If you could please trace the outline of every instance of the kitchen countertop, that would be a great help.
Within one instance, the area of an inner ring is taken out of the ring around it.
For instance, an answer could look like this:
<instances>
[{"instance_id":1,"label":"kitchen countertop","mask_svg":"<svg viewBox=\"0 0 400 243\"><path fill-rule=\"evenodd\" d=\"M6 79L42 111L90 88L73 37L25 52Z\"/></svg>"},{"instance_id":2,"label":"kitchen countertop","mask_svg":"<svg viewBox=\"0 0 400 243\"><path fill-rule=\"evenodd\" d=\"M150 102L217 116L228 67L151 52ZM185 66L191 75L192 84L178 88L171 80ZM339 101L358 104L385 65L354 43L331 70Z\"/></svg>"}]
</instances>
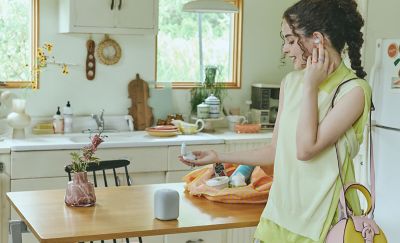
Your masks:
<instances>
[{"instance_id":1,"label":"kitchen countertop","mask_svg":"<svg viewBox=\"0 0 400 243\"><path fill-rule=\"evenodd\" d=\"M10 153L10 146L9 142L4 141L0 141L0 154Z\"/></svg>"},{"instance_id":2,"label":"kitchen countertop","mask_svg":"<svg viewBox=\"0 0 400 243\"><path fill-rule=\"evenodd\" d=\"M139 147L162 146L172 146L181 145L184 141L187 145L204 144L217 144L232 143L247 140L251 142L263 141L272 137L272 132L270 131L254 134L239 134L225 130L220 130L215 133L200 133L193 135L180 135L173 137L155 137L148 135L145 131L125 132L104 134L108 136L100 146L100 148L108 148ZM0 142L0 153L10 153L10 151L29 151L52 150L75 149L79 149L90 143L89 134L75 133L74 134L58 135L41 135L31 136L24 139L20 139L14 140L10 139Z\"/></svg>"}]
</instances>

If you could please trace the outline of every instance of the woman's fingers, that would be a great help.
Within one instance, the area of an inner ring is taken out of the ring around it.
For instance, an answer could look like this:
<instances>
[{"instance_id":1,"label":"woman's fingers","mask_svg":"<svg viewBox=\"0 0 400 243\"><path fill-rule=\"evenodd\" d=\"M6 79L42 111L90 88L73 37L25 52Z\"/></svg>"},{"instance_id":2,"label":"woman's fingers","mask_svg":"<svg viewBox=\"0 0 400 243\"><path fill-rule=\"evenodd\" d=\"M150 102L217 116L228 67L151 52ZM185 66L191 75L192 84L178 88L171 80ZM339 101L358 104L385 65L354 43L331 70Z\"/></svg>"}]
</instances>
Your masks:
<instances>
[{"instance_id":1,"label":"woman's fingers","mask_svg":"<svg viewBox=\"0 0 400 243\"><path fill-rule=\"evenodd\" d=\"M325 53L324 58L325 59L323 63L324 70L329 74L330 74L329 69L330 63L329 54L327 50L325 48L324 53Z\"/></svg>"},{"instance_id":2,"label":"woman's fingers","mask_svg":"<svg viewBox=\"0 0 400 243\"><path fill-rule=\"evenodd\" d=\"M318 62L319 64L323 64L325 61L325 51L322 43L320 43L318 47Z\"/></svg>"},{"instance_id":3,"label":"woman's fingers","mask_svg":"<svg viewBox=\"0 0 400 243\"><path fill-rule=\"evenodd\" d=\"M306 67L310 67L312 63L312 59L311 61L312 57L310 56L309 55L307 59L307 63Z\"/></svg>"},{"instance_id":4,"label":"woman's fingers","mask_svg":"<svg viewBox=\"0 0 400 243\"><path fill-rule=\"evenodd\" d=\"M183 158L182 156L178 156L179 160L186 165L191 166L193 166L193 163L184 159Z\"/></svg>"},{"instance_id":5,"label":"woman's fingers","mask_svg":"<svg viewBox=\"0 0 400 243\"><path fill-rule=\"evenodd\" d=\"M312 53L312 63L317 63L318 61L318 52L317 48L313 48Z\"/></svg>"},{"instance_id":6,"label":"woman's fingers","mask_svg":"<svg viewBox=\"0 0 400 243\"><path fill-rule=\"evenodd\" d=\"M192 152L196 157L200 157L202 155L202 151L194 151Z\"/></svg>"}]
</instances>

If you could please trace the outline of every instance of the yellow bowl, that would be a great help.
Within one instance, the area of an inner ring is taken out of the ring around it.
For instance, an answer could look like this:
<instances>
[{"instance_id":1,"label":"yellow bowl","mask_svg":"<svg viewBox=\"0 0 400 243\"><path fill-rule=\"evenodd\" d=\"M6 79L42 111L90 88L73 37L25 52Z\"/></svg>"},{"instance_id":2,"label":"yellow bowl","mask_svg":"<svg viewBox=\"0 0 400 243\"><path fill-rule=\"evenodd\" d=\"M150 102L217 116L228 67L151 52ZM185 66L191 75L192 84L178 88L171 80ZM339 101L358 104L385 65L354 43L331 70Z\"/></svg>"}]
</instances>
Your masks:
<instances>
[{"instance_id":1,"label":"yellow bowl","mask_svg":"<svg viewBox=\"0 0 400 243\"><path fill-rule=\"evenodd\" d=\"M158 131L156 130L146 129L146 131L149 135L159 137L168 137L177 136L178 134L178 130L169 130L171 131L166 130Z\"/></svg>"}]
</instances>

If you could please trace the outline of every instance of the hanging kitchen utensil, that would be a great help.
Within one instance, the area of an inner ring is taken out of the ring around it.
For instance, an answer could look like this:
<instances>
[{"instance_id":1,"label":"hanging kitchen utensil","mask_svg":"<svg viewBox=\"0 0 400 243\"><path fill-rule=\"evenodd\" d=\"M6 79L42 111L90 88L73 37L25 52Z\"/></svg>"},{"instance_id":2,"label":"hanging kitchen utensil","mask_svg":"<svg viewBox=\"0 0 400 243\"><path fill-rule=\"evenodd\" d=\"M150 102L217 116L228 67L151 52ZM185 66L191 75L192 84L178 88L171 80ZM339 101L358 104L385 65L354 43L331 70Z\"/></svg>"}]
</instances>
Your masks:
<instances>
[{"instance_id":1,"label":"hanging kitchen utensil","mask_svg":"<svg viewBox=\"0 0 400 243\"><path fill-rule=\"evenodd\" d=\"M136 79L131 81L128 86L129 99L131 97L131 105L132 105L129 109L129 115L133 116L135 130L144 130L148 127L152 127L154 120L152 112L152 108L148 106L147 101L149 97L149 88L147 83L139 77L139 74L136 74Z\"/></svg>"},{"instance_id":2,"label":"hanging kitchen utensil","mask_svg":"<svg viewBox=\"0 0 400 243\"><path fill-rule=\"evenodd\" d=\"M86 44L87 49L86 68L86 76L88 80L93 80L95 77L95 66L96 60L94 55L95 49L95 42L91 39L89 39Z\"/></svg>"},{"instance_id":3,"label":"hanging kitchen utensil","mask_svg":"<svg viewBox=\"0 0 400 243\"><path fill-rule=\"evenodd\" d=\"M97 49L97 53L99 60L102 64L109 65L117 64L121 57L121 50L120 46L116 41L112 39L106 34L104 39L99 43Z\"/></svg>"}]
</instances>

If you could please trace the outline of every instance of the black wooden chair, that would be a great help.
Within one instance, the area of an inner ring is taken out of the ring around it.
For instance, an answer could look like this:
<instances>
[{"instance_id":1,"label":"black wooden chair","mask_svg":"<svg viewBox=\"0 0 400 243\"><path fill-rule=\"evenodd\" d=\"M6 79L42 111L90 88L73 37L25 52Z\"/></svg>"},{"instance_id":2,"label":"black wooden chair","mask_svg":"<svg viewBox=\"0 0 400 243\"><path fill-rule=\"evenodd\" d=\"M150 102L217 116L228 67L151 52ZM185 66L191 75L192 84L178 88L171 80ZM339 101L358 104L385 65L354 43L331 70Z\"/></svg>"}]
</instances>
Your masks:
<instances>
[{"instance_id":1,"label":"black wooden chair","mask_svg":"<svg viewBox=\"0 0 400 243\"><path fill-rule=\"evenodd\" d=\"M98 184L98 177L103 177L104 186L107 187L110 185L107 179L107 175L106 170L112 170L114 179L114 186L120 186L121 182L117 174L116 168L124 168L126 178L127 186L131 186L132 182L128 172L127 166L131 163L127 160L108 160L106 161L101 161L98 163L91 163L87 165L87 170L89 176L91 171L93 178L95 187L97 187L100 182ZM71 176L72 173L72 165L65 166L65 170L68 174L69 181L73 180ZM138 237L140 243L143 242L141 237ZM129 239L126 237L126 243L129 243ZM115 243L117 242L114 238L113 241ZM104 243L104 240L101 240L101 243ZM94 241L89 241L92 243Z\"/></svg>"}]
</instances>

